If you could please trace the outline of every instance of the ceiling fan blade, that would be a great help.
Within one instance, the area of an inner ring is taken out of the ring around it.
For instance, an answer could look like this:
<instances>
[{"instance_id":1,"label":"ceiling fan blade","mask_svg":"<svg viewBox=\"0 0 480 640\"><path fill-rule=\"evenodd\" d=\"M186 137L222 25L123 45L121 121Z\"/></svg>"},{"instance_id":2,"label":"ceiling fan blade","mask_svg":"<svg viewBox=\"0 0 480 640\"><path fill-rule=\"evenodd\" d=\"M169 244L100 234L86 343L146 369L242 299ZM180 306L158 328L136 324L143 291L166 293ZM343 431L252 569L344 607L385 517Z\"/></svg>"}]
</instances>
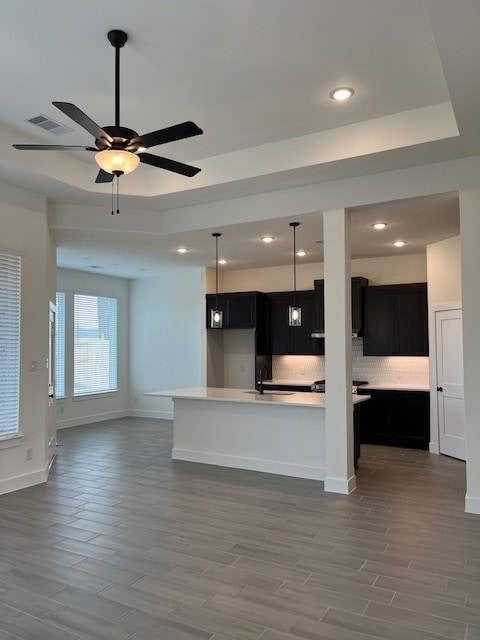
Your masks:
<instances>
[{"instance_id":1,"label":"ceiling fan blade","mask_svg":"<svg viewBox=\"0 0 480 640\"><path fill-rule=\"evenodd\" d=\"M203 130L198 127L192 120L156 131L151 132L137 137L132 140L130 144L146 148L158 145L202 134Z\"/></svg>"},{"instance_id":2,"label":"ceiling fan blade","mask_svg":"<svg viewBox=\"0 0 480 640\"><path fill-rule=\"evenodd\" d=\"M138 154L141 162L152 166L174 172L185 176L192 177L202 169L166 158L157 156L147 153Z\"/></svg>"},{"instance_id":3,"label":"ceiling fan blade","mask_svg":"<svg viewBox=\"0 0 480 640\"><path fill-rule=\"evenodd\" d=\"M103 169L100 169L95 181L97 183L109 183L113 181L114 177L114 175L104 171Z\"/></svg>"},{"instance_id":4,"label":"ceiling fan blade","mask_svg":"<svg viewBox=\"0 0 480 640\"><path fill-rule=\"evenodd\" d=\"M24 150L57 150L61 151L70 150L79 150L98 151L98 149L93 147L89 147L72 145L53 145L31 144L16 144L12 145L15 149Z\"/></svg>"},{"instance_id":5,"label":"ceiling fan blade","mask_svg":"<svg viewBox=\"0 0 480 640\"><path fill-rule=\"evenodd\" d=\"M110 145L113 141L110 135L105 132L104 130L77 107L71 103L54 101L52 104L60 110L66 115L90 133L97 139L105 139Z\"/></svg>"}]
</instances>

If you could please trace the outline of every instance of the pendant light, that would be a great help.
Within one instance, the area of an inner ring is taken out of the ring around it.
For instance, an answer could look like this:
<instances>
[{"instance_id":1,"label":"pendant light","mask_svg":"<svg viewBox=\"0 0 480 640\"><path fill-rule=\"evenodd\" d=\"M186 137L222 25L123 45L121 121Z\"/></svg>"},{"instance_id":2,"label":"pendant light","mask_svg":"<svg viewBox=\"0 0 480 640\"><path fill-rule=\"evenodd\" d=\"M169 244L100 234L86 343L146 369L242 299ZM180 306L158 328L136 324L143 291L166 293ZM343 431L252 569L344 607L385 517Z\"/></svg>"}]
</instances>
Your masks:
<instances>
[{"instance_id":1,"label":"pendant light","mask_svg":"<svg viewBox=\"0 0 480 640\"><path fill-rule=\"evenodd\" d=\"M288 311L288 320L289 326L296 327L300 327L302 323L302 311L301 307L297 306L296 301L296 228L301 224L297 222L293 222L289 224L293 229L293 278L294 282L293 305L290 305Z\"/></svg>"},{"instance_id":2,"label":"pendant light","mask_svg":"<svg viewBox=\"0 0 480 640\"><path fill-rule=\"evenodd\" d=\"M218 238L223 234L216 232L211 234L215 239L215 264L216 286L216 291L215 308L211 310L210 327L213 328L222 328L223 324L223 311L218 308Z\"/></svg>"}]
</instances>

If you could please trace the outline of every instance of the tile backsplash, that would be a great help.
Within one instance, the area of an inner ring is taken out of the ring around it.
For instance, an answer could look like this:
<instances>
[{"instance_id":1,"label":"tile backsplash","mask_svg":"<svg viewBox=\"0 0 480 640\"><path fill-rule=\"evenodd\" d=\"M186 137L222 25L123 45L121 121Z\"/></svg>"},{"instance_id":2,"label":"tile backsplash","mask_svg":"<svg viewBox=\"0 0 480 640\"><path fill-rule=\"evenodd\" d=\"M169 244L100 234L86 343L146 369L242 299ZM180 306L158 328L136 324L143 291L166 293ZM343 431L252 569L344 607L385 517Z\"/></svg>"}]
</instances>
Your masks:
<instances>
[{"instance_id":1,"label":"tile backsplash","mask_svg":"<svg viewBox=\"0 0 480 640\"><path fill-rule=\"evenodd\" d=\"M429 379L429 370L428 357L386 356L363 356L363 338L353 338L352 343L352 353L353 379L366 381L377 384L404 383L419 385L428 385ZM324 356L272 356L273 379L304 380L308 382L324 378Z\"/></svg>"}]
</instances>

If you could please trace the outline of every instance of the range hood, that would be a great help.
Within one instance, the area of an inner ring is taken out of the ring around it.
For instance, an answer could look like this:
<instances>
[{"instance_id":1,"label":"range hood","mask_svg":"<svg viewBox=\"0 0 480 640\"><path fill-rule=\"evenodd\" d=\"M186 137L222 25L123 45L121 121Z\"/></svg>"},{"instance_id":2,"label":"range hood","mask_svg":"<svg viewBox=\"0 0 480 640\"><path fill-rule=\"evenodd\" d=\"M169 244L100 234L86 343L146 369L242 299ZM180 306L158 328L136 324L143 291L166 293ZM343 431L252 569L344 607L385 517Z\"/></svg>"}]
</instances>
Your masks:
<instances>
[{"instance_id":1,"label":"range hood","mask_svg":"<svg viewBox=\"0 0 480 640\"><path fill-rule=\"evenodd\" d=\"M315 330L311 335L312 338L325 338L325 334L324 330ZM360 330L354 331L352 329L352 338L356 338L360 336L359 335Z\"/></svg>"},{"instance_id":2,"label":"range hood","mask_svg":"<svg viewBox=\"0 0 480 640\"><path fill-rule=\"evenodd\" d=\"M361 277L353 277L351 280L351 289L352 295L351 299L352 317L352 339L362 335L363 323L363 291L364 287L368 286L368 279ZM314 283L316 307L316 326L311 335L312 338L325 338L324 319L324 280L315 280Z\"/></svg>"}]
</instances>

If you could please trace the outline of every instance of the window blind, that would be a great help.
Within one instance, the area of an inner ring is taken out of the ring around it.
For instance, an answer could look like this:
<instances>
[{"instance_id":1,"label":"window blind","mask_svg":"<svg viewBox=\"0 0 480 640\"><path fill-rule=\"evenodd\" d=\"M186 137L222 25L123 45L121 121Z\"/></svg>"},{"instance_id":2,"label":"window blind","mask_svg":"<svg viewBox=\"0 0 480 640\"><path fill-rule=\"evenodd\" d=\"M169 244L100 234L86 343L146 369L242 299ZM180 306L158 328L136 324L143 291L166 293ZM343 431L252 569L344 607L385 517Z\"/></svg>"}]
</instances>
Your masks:
<instances>
[{"instance_id":1,"label":"window blind","mask_svg":"<svg viewBox=\"0 0 480 640\"><path fill-rule=\"evenodd\" d=\"M20 360L20 324L21 302L21 256L0 252L0 439L6 437L17 434L19 429Z\"/></svg>"},{"instance_id":2,"label":"window blind","mask_svg":"<svg viewBox=\"0 0 480 640\"><path fill-rule=\"evenodd\" d=\"M113 298L74 294L74 396L117 390L117 300Z\"/></svg>"},{"instance_id":3,"label":"window blind","mask_svg":"<svg viewBox=\"0 0 480 640\"><path fill-rule=\"evenodd\" d=\"M56 297L56 304L57 310L55 320L55 338L56 336L55 353L56 364L55 371L55 393L56 397L65 397L65 292L57 292Z\"/></svg>"}]
</instances>

